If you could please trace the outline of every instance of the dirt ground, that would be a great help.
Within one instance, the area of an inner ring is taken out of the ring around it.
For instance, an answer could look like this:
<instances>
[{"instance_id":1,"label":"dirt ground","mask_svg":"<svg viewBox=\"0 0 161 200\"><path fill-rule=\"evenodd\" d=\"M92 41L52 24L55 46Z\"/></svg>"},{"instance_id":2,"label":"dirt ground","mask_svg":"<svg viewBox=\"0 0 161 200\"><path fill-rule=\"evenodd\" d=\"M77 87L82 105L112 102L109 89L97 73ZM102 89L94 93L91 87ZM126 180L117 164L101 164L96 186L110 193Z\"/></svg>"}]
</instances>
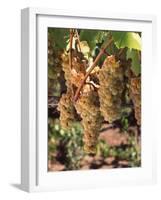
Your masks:
<instances>
[{"instance_id":1,"label":"dirt ground","mask_svg":"<svg viewBox=\"0 0 161 200\"><path fill-rule=\"evenodd\" d=\"M119 158L114 156L110 156L105 158L102 156L95 155L97 156L89 155L85 155L81 161L80 162L80 170L95 169L104 169L119 168L123 168L130 167L128 160L123 159L119 159ZM103 129L99 136L99 138L107 143L109 147L118 147L125 148L128 144L129 138L129 134L126 134L122 133L118 127L115 128L110 125L106 125ZM64 165L58 161L53 161L49 160L48 167L49 171L61 171L66 170L65 165ZM139 147L140 145L140 137L138 137L137 131L137 127L130 127L128 131L130 132L130 131L136 136L135 138L137 141Z\"/></svg>"}]
</instances>

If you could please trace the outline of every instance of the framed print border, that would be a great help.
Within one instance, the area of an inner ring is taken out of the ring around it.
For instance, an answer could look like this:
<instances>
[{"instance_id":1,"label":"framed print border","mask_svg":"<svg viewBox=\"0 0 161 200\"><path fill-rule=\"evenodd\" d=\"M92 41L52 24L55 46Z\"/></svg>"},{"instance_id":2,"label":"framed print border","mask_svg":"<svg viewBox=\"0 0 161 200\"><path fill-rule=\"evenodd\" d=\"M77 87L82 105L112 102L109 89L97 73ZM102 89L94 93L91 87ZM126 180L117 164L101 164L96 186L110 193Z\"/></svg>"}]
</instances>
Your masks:
<instances>
[{"instance_id":1,"label":"framed print border","mask_svg":"<svg viewBox=\"0 0 161 200\"><path fill-rule=\"evenodd\" d=\"M156 19L154 16L146 15L118 14L98 12L71 11L36 8L24 8L21 13L21 82L21 186L23 190L32 192L33 191L49 191L67 189L97 187L106 187L109 185L128 184L151 184L156 182L156 164L155 133L152 137L147 133L142 135L144 140L142 144L144 147L142 152L143 158L143 162L141 168L123 169L111 169L106 172L106 170L88 171L79 172L79 171L52 173L47 171L45 166L47 166L47 156L46 152L47 144L45 137L47 138L47 134L42 133L41 129L45 130L45 128L41 122L48 122L45 119L40 117L41 112L45 117L45 112L40 105L45 105L46 101L43 97L46 91L45 85L47 74L46 68L41 66L47 65L47 52L47 43L44 42L46 35L45 31L49 26L62 27L67 27L71 26L87 28L96 27L94 28L104 27L105 22L108 21L112 30L114 30L114 23L118 30L122 27L127 30L131 28L131 23L135 24L135 30L142 30L144 38L143 44L143 66L146 65L146 69L143 67L142 71L144 75L143 82L143 101L145 102L145 106L143 106L142 113L144 117L143 128L143 132L151 129L149 122L151 120L153 121L151 114L152 108L151 100L146 100L147 94L150 99L150 92L152 89L149 85L149 81L151 81L149 67L156 60L155 56L156 40ZM42 91L38 90L41 84ZM121 24L126 22L126 27ZM72 183L72 180L77 180L77 182ZM149 95L147 92L147 85L148 87ZM152 40L148 41L149 36ZM147 30L149 31L148 35L146 34ZM147 106L150 107L147 111ZM149 45L146 44L147 40Z\"/></svg>"}]
</instances>

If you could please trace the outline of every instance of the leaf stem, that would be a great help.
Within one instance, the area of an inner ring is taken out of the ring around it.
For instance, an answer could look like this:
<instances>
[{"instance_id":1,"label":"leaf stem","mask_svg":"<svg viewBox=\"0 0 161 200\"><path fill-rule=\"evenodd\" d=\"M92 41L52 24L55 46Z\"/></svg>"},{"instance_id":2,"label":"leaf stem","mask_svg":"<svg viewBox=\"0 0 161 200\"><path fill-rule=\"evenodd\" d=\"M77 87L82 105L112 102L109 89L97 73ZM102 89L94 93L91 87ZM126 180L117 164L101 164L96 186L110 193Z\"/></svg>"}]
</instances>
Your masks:
<instances>
[{"instance_id":1,"label":"leaf stem","mask_svg":"<svg viewBox=\"0 0 161 200\"><path fill-rule=\"evenodd\" d=\"M77 89L73 100L76 102L78 99L80 94L81 88L82 90L84 83L85 85L86 80L90 74L97 64L99 60L102 56L104 53L106 49L113 41L112 37L109 41L108 39L108 42L102 45L102 47L100 51L92 65L88 72L86 74L84 78L81 82L79 87Z\"/></svg>"}]
</instances>

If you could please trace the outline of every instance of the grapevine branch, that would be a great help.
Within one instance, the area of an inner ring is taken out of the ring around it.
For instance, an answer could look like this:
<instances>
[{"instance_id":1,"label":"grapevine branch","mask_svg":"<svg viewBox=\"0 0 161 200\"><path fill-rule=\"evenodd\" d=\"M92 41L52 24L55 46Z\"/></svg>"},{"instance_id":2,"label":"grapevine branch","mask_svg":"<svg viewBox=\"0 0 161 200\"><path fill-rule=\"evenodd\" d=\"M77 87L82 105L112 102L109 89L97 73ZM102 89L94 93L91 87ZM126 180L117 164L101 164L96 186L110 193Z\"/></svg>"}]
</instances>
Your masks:
<instances>
[{"instance_id":1,"label":"grapevine branch","mask_svg":"<svg viewBox=\"0 0 161 200\"><path fill-rule=\"evenodd\" d=\"M121 57L122 54L125 53L126 49L127 50L126 46L125 48L121 48L118 53L118 57Z\"/></svg>"},{"instance_id":2,"label":"grapevine branch","mask_svg":"<svg viewBox=\"0 0 161 200\"><path fill-rule=\"evenodd\" d=\"M105 50L104 49L104 53L106 56L110 56L110 54Z\"/></svg>"},{"instance_id":3,"label":"grapevine branch","mask_svg":"<svg viewBox=\"0 0 161 200\"><path fill-rule=\"evenodd\" d=\"M121 48L118 53L118 57L120 57L122 53L123 53L125 49L123 48Z\"/></svg>"},{"instance_id":4,"label":"grapevine branch","mask_svg":"<svg viewBox=\"0 0 161 200\"><path fill-rule=\"evenodd\" d=\"M83 86L86 81L86 80L90 74L97 64L99 60L102 56L104 53L106 49L113 41L112 37L106 44L104 44L96 58L88 72L86 74L84 78L81 82L79 87L77 89L73 100L76 102L78 100L80 92L83 87Z\"/></svg>"}]
</instances>

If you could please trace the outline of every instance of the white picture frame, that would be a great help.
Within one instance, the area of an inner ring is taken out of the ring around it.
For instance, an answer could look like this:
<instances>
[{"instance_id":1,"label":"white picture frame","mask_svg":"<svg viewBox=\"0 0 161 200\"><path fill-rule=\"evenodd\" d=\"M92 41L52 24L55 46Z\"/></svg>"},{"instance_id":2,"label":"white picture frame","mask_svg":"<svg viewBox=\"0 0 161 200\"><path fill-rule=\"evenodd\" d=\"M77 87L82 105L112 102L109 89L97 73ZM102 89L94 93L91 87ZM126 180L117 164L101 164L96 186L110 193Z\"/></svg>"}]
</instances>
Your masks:
<instances>
[{"instance_id":1,"label":"white picture frame","mask_svg":"<svg viewBox=\"0 0 161 200\"><path fill-rule=\"evenodd\" d=\"M21 21L21 45L22 49L21 60L21 131L21 189L31 192L36 191L52 191L56 190L105 187L115 185L123 185L152 184L156 182L156 166L155 133L151 134L154 117L151 115L153 106L151 99L151 94L152 90L151 83L152 79L150 68L155 66L156 30L156 20L154 16L125 14L119 14L96 12L73 11L57 10L38 8L26 8L22 10ZM139 168L120 169L79 171L56 172L52 173L47 171L47 112L47 92L47 68L43 67L47 64L47 44L44 38L47 37L46 27L56 27L91 28L100 29L124 30L141 31L143 34L142 70L143 75L142 96L143 105L142 108L143 123L142 134L142 166Z\"/></svg>"}]
</instances>

